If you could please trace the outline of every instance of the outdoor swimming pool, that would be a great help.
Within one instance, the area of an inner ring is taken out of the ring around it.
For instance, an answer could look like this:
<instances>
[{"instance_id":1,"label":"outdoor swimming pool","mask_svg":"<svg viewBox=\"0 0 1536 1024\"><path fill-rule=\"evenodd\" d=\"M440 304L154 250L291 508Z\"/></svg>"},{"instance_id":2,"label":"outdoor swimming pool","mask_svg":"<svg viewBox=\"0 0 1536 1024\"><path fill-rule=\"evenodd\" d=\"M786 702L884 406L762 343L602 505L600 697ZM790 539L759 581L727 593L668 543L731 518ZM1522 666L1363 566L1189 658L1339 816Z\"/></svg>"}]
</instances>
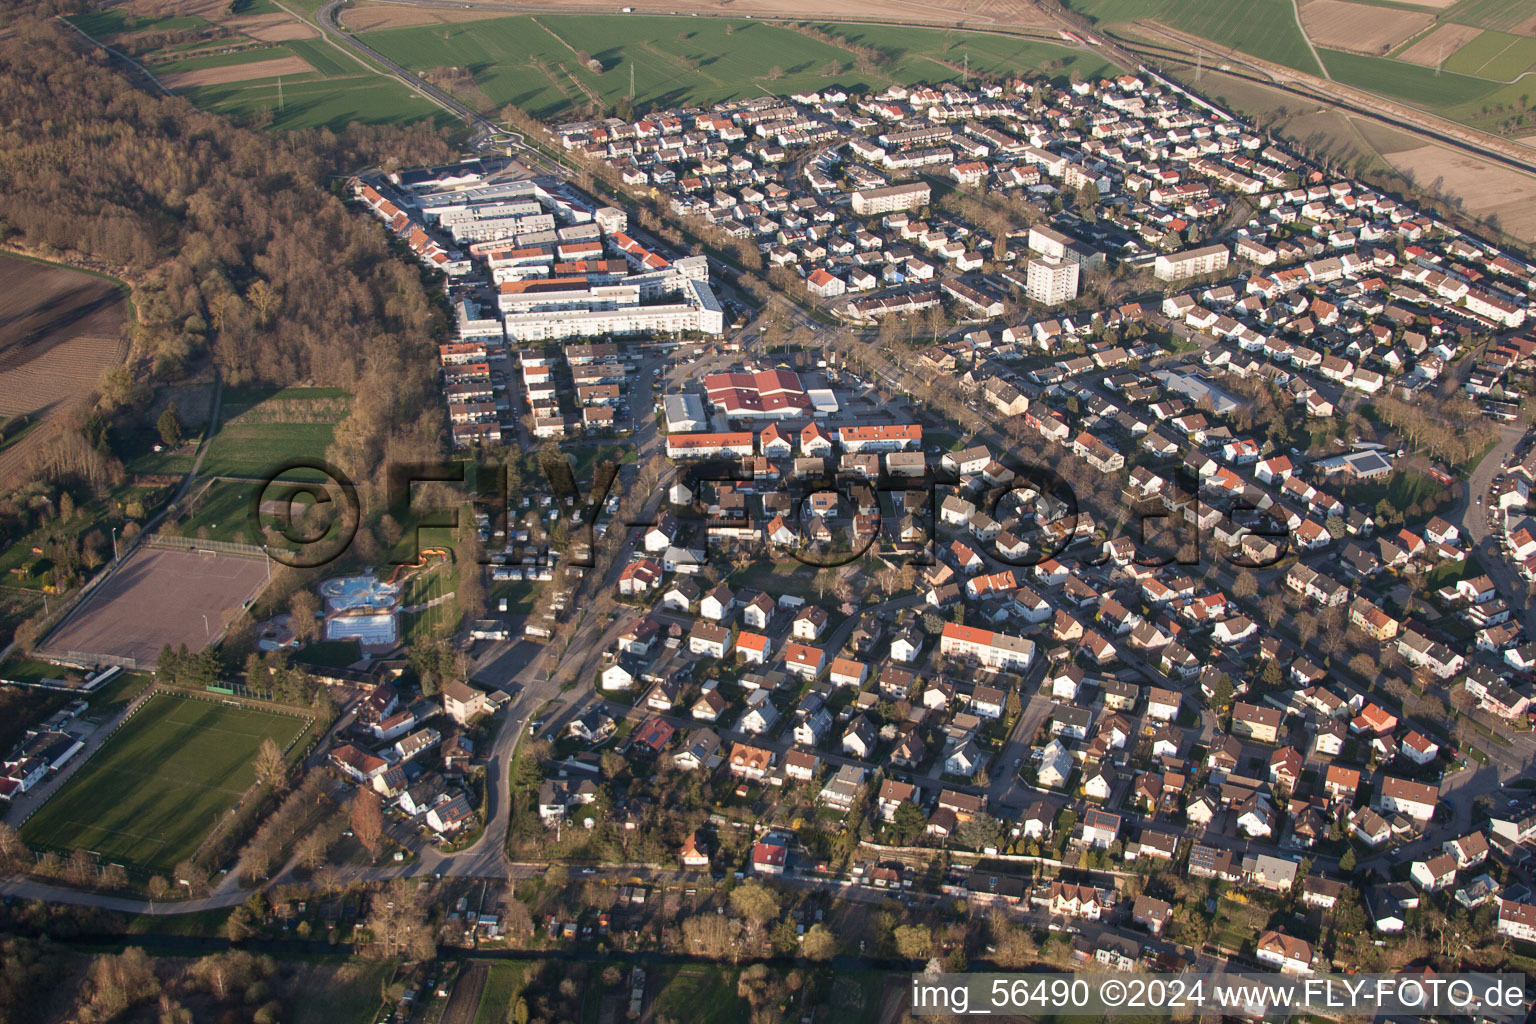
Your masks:
<instances>
[{"instance_id":1,"label":"outdoor swimming pool","mask_svg":"<svg viewBox=\"0 0 1536 1024\"><path fill-rule=\"evenodd\" d=\"M328 579L320 585L319 592L325 598L328 611L348 611L358 609L391 609L398 604L401 590L399 585L385 583L370 575L357 575Z\"/></svg>"},{"instance_id":2,"label":"outdoor swimming pool","mask_svg":"<svg viewBox=\"0 0 1536 1024\"><path fill-rule=\"evenodd\" d=\"M365 645L380 646L392 646L396 641L396 616L392 613L340 615L326 619L325 630L326 640L345 640L354 639Z\"/></svg>"}]
</instances>

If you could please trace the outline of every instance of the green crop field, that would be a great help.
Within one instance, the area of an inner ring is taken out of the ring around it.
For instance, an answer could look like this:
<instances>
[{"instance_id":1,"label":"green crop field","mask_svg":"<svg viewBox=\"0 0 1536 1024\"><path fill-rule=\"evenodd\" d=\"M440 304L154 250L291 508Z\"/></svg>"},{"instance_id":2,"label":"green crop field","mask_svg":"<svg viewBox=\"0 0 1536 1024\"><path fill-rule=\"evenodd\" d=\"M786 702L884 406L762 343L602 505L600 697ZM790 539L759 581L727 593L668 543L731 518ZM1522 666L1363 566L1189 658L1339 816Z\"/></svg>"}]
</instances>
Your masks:
<instances>
[{"instance_id":1,"label":"green crop field","mask_svg":"<svg viewBox=\"0 0 1536 1024\"><path fill-rule=\"evenodd\" d=\"M1465 0L1439 13L1441 20L1490 29L1508 31L1536 17L1536 0Z\"/></svg>"},{"instance_id":2,"label":"green crop field","mask_svg":"<svg viewBox=\"0 0 1536 1024\"><path fill-rule=\"evenodd\" d=\"M212 23L198 15L171 16L159 18L136 16L121 8L108 8L69 16L67 20L94 38L133 32L161 31L168 32L208 27Z\"/></svg>"},{"instance_id":3,"label":"green crop field","mask_svg":"<svg viewBox=\"0 0 1536 1024\"><path fill-rule=\"evenodd\" d=\"M1342 83L1377 92L1413 105L1439 111L1458 106L1473 104L1487 96L1497 86L1483 79L1443 71L1437 76L1433 69L1384 58L1371 57L1323 49L1321 53L1332 78Z\"/></svg>"},{"instance_id":4,"label":"green crop field","mask_svg":"<svg viewBox=\"0 0 1536 1024\"><path fill-rule=\"evenodd\" d=\"M379 74L319 38L297 39L223 53L206 52L252 41L250 37L223 35L171 43L145 53L135 49L135 42L150 33L215 29L214 23L200 16L138 17L118 7L71 16L70 21L94 38L133 50L157 76L295 57L305 60L314 71L282 76L265 77L216 85L184 85L176 90L198 106L249 122L286 130L325 127L338 130L355 121L370 124L407 123L429 119L443 126L456 123L448 114L409 90L403 83ZM243 7L240 15L281 13L271 0L254 0ZM299 8L311 10L319 3L299 4Z\"/></svg>"},{"instance_id":5,"label":"green crop field","mask_svg":"<svg viewBox=\"0 0 1536 1024\"><path fill-rule=\"evenodd\" d=\"M523 990L525 976L531 973L537 976L539 965L518 963L493 963L487 965L488 974L479 1004L474 1015L473 1024L499 1024L512 1018L511 1008Z\"/></svg>"},{"instance_id":6,"label":"green crop field","mask_svg":"<svg viewBox=\"0 0 1536 1024\"><path fill-rule=\"evenodd\" d=\"M326 78L310 73L296 77L270 78L221 85L188 87L178 91L198 107L279 130L297 130L320 127L338 130L353 122L375 125L406 124L429 119L442 126L457 124L449 115L393 79L364 72L359 66L356 73L346 77Z\"/></svg>"},{"instance_id":7,"label":"green crop field","mask_svg":"<svg viewBox=\"0 0 1536 1024\"><path fill-rule=\"evenodd\" d=\"M480 90L496 105L513 104L543 118L578 112L593 97L610 108L629 96L632 70L636 108L705 103L766 94L785 94L833 85L880 88L897 81L941 81L959 77L968 51L972 69L1027 74L1057 64L1049 73L1097 76L1108 67L1101 58L1049 44L972 32L895 28L869 29L879 33L886 60L863 70L855 69L856 54L844 47L809 37L788 27L756 21L638 16L615 18L572 15L508 16L466 23L377 30L360 37L380 52L416 72L440 68L468 68ZM602 65L601 73L587 69L577 54L587 54ZM849 26L824 26L853 36Z\"/></svg>"},{"instance_id":8,"label":"green crop field","mask_svg":"<svg viewBox=\"0 0 1536 1024\"><path fill-rule=\"evenodd\" d=\"M1444 70L1499 81L1509 81L1530 68L1536 61L1536 38L1515 35L1494 31L1485 31L1447 58L1443 66Z\"/></svg>"},{"instance_id":9,"label":"green crop field","mask_svg":"<svg viewBox=\"0 0 1536 1024\"><path fill-rule=\"evenodd\" d=\"M283 748L309 727L306 720L259 709L161 693L150 700L22 827L21 836L28 842L60 850L86 849L97 853L104 861L128 863L151 871L164 872L194 852L204 835L254 781L253 759L263 739L270 737Z\"/></svg>"},{"instance_id":10,"label":"green crop field","mask_svg":"<svg viewBox=\"0 0 1536 1024\"><path fill-rule=\"evenodd\" d=\"M1103 24L1127 23L1140 19L1152 19L1174 28L1279 64L1317 75L1321 70L1312 56L1296 20L1296 12L1290 0L1122 0L1067 0L1067 6Z\"/></svg>"},{"instance_id":11,"label":"green crop field","mask_svg":"<svg viewBox=\"0 0 1536 1024\"><path fill-rule=\"evenodd\" d=\"M214 439L202 466L205 475L259 477L264 478L287 462L296 459L322 459L334 436L334 423L276 423L231 424L221 429Z\"/></svg>"},{"instance_id":12,"label":"green crop field","mask_svg":"<svg viewBox=\"0 0 1536 1024\"><path fill-rule=\"evenodd\" d=\"M232 476L264 479L293 460L322 460L334 437L335 424L346 414L349 398L337 388L290 388L279 391L231 390L224 399L219 430L211 440L200 471L207 476ZM301 479L302 472L284 478Z\"/></svg>"}]
</instances>

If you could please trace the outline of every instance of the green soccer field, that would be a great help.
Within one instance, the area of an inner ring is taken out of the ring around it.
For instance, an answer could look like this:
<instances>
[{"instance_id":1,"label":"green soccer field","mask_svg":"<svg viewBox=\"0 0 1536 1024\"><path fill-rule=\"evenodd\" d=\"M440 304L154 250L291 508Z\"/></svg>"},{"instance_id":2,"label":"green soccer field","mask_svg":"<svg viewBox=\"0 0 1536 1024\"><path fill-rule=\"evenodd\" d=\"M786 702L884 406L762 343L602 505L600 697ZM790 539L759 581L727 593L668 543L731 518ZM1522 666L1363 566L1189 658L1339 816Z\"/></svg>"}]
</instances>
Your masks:
<instances>
[{"instance_id":1,"label":"green soccer field","mask_svg":"<svg viewBox=\"0 0 1536 1024\"><path fill-rule=\"evenodd\" d=\"M84 849L97 853L104 862L119 862L162 873L193 853L212 826L254 781L253 761L263 739L270 737L283 749L310 726L308 720L258 709L162 693L143 706L21 829L21 837L29 843L65 851Z\"/></svg>"}]
</instances>

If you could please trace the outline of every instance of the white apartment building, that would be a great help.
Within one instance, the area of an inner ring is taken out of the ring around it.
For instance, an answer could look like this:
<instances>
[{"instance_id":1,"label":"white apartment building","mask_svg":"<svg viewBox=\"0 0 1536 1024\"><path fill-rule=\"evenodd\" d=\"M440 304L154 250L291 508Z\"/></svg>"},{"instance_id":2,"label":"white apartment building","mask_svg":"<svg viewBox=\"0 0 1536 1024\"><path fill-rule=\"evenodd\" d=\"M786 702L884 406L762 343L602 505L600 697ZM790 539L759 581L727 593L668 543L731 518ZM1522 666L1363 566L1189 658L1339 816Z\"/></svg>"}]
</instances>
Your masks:
<instances>
[{"instance_id":1,"label":"white apartment building","mask_svg":"<svg viewBox=\"0 0 1536 1024\"><path fill-rule=\"evenodd\" d=\"M947 622L941 636L940 652L943 656L972 659L988 667L1027 669L1032 662L1035 645L1032 640Z\"/></svg>"},{"instance_id":2,"label":"white apartment building","mask_svg":"<svg viewBox=\"0 0 1536 1024\"><path fill-rule=\"evenodd\" d=\"M1033 258L1028 261L1026 275L1026 297L1029 301L1044 305L1058 305L1074 299L1078 292L1080 267L1076 262L1066 261L1058 257L1046 256Z\"/></svg>"},{"instance_id":3,"label":"white apartment building","mask_svg":"<svg viewBox=\"0 0 1536 1024\"><path fill-rule=\"evenodd\" d=\"M1072 242L1068 236L1046 225L1034 225L1029 230L1027 244L1030 251L1041 255L1063 261Z\"/></svg>"},{"instance_id":4,"label":"white apartment building","mask_svg":"<svg viewBox=\"0 0 1536 1024\"><path fill-rule=\"evenodd\" d=\"M1158 254L1154 264L1154 276L1161 281L1175 281L1219 271L1228 265L1230 251L1223 245L1213 245L1169 254Z\"/></svg>"},{"instance_id":5,"label":"white apartment building","mask_svg":"<svg viewBox=\"0 0 1536 1024\"><path fill-rule=\"evenodd\" d=\"M724 312L707 283L690 280L684 292L684 301L653 305L630 305L606 309L561 309L506 314L504 321L508 337L516 342L557 340L574 337L590 337L647 333L677 333L692 331L712 335L724 333Z\"/></svg>"},{"instance_id":6,"label":"white apartment building","mask_svg":"<svg viewBox=\"0 0 1536 1024\"><path fill-rule=\"evenodd\" d=\"M859 216L877 215L900 210L914 210L929 204L931 193L930 185L924 183L913 183L856 191L852 192L850 198L852 211Z\"/></svg>"}]
</instances>

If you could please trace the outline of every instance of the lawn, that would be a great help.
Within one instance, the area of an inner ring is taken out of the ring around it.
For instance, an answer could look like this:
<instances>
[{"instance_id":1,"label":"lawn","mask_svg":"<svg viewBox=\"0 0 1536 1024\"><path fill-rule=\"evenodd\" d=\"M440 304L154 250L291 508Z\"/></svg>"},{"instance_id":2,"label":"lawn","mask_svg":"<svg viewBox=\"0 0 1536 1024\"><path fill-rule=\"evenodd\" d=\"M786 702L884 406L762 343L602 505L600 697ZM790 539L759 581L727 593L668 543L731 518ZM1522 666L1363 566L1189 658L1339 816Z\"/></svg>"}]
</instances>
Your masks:
<instances>
[{"instance_id":1,"label":"lawn","mask_svg":"<svg viewBox=\"0 0 1536 1024\"><path fill-rule=\"evenodd\" d=\"M209 444L201 469L203 475L244 477L264 480L295 460L322 460L334 437L335 424L346 415L350 400L346 393L336 388L290 388L278 390L233 389L226 393L221 409L221 425ZM297 472L285 475L285 479L319 479L316 475Z\"/></svg>"},{"instance_id":2,"label":"lawn","mask_svg":"<svg viewBox=\"0 0 1536 1024\"><path fill-rule=\"evenodd\" d=\"M1451 585L1463 579L1471 579L1484 574L1484 570L1476 558L1471 556L1460 562L1446 561L1436 566L1428 576L1428 590L1433 591Z\"/></svg>"},{"instance_id":3,"label":"lawn","mask_svg":"<svg viewBox=\"0 0 1536 1024\"><path fill-rule=\"evenodd\" d=\"M17 656L6 660L0 667L0 679L23 684L37 684L47 679L63 679L68 673L77 671L44 661Z\"/></svg>"},{"instance_id":4,"label":"lawn","mask_svg":"<svg viewBox=\"0 0 1536 1024\"><path fill-rule=\"evenodd\" d=\"M344 668L351 665L361 658L360 646L356 640L322 641L306 645L296 657L297 662L328 668Z\"/></svg>"},{"instance_id":5,"label":"lawn","mask_svg":"<svg viewBox=\"0 0 1536 1024\"><path fill-rule=\"evenodd\" d=\"M459 614L457 603L450 598L422 611L410 613L401 612L400 629L404 640L409 643L415 643L431 637L444 635L457 625ZM454 584L451 570L439 569L411 577L402 599L402 606L420 605L452 593Z\"/></svg>"},{"instance_id":6,"label":"lawn","mask_svg":"<svg viewBox=\"0 0 1536 1024\"><path fill-rule=\"evenodd\" d=\"M1449 501L1450 495L1446 487L1427 475L1408 469L1396 469L1386 479L1355 484L1346 489L1349 500L1374 511L1377 504L1384 499L1408 520L1428 517L1441 504ZM1418 513L1410 512L1417 505Z\"/></svg>"},{"instance_id":7,"label":"lawn","mask_svg":"<svg viewBox=\"0 0 1536 1024\"><path fill-rule=\"evenodd\" d=\"M250 517L250 503L260 484L229 480L215 480L204 490L194 491L194 497L187 503L188 517L180 522L181 534L191 537L204 537L208 539L241 543L260 543L261 539L257 531L252 528Z\"/></svg>"},{"instance_id":8,"label":"lawn","mask_svg":"<svg viewBox=\"0 0 1536 1024\"><path fill-rule=\"evenodd\" d=\"M232 912L232 908L216 908L208 910L184 914L164 915L128 915L124 931L127 935L153 937L160 936L181 936L215 938L223 935L227 920Z\"/></svg>"},{"instance_id":9,"label":"lawn","mask_svg":"<svg viewBox=\"0 0 1536 1024\"><path fill-rule=\"evenodd\" d=\"M473 1024L500 1024L511 1019L510 1009L524 987L524 980L529 966L538 966L515 962L496 962L488 965L488 974Z\"/></svg>"},{"instance_id":10,"label":"lawn","mask_svg":"<svg viewBox=\"0 0 1536 1024\"><path fill-rule=\"evenodd\" d=\"M148 673L125 671L87 698L91 715L104 720L109 719L123 710L153 682L152 678Z\"/></svg>"},{"instance_id":11,"label":"lawn","mask_svg":"<svg viewBox=\"0 0 1536 1024\"><path fill-rule=\"evenodd\" d=\"M787 594L813 600L817 598L815 591L815 579L817 570L789 557L768 561L757 561L742 569L732 573L727 582L734 588L740 589L744 587L760 591L774 598Z\"/></svg>"},{"instance_id":12,"label":"lawn","mask_svg":"<svg viewBox=\"0 0 1536 1024\"><path fill-rule=\"evenodd\" d=\"M380 52L417 72L449 67L468 68L480 90L497 106L512 103L542 118L571 112L594 96L611 107L630 95L632 74L636 108L713 103L729 99L825 88L834 82L846 88L881 88L895 81L938 81L959 78L967 51L973 70L993 69L1017 74L1059 60L1058 73L1076 69L1084 78L1100 75L1106 64L1099 58L1054 45L978 33L924 29L872 28L889 59L874 68L854 70L855 54L847 48L812 38L787 27L755 21L654 16L611 17L544 14L366 32L361 38ZM578 51L600 62L602 71L592 71L578 58ZM846 25L826 27L848 33Z\"/></svg>"},{"instance_id":13,"label":"lawn","mask_svg":"<svg viewBox=\"0 0 1536 1024\"><path fill-rule=\"evenodd\" d=\"M25 842L59 850L88 849L106 861L126 863L162 873L193 853L210 827L232 807L254 780L253 759L263 739L271 737L283 748L309 728L306 720L265 710L161 693L148 702L21 828Z\"/></svg>"},{"instance_id":14,"label":"lawn","mask_svg":"<svg viewBox=\"0 0 1536 1024\"><path fill-rule=\"evenodd\" d=\"M334 436L334 423L230 423L215 436L200 471L208 476L230 476L266 479L297 460L323 460ZM296 480L303 474L290 474Z\"/></svg>"},{"instance_id":15,"label":"lawn","mask_svg":"<svg viewBox=\"0 0 1536 1024\"><path fill-rule=\"evenodd\" d=\"M1100 23L1110 24L1152 19L1174 28L1276 63L1314 74L1320 73L1297 23L1292 0L1121 0L1068 0L1068 6Z\"/></svg>"},{"instance_id":16,"label":"lawn","mask_svg":"<svg viewBox=\"0 0 1536 1024\"><path fill-rule=\"evenodd\" d=\"M294 989L303 993L303 997L294 1001L291 1019L292 1024L358 1024L376 1019L382 1003L384 990L394 973L398 961L367 961L352 959L340 964L311 963L302 968L311 976L295 983Z\"/></svg>"},{"instance_id":17,"label":"lawn","mask_svg":"<svg viewBox=\"0 0 1536 1024\"><path fill-rule=\"evenodd\" d=\"M499 599L507 599L507 614L527 615L531 614L539 583L523 581L491 582L489 587L490 607L497 608Z\"/></svg>"},{"instance_id":18,"label":"lawn","mask_svg":"<svg viewBox=\"0 0 1536 1024\"><path fill-rule=\"evenodd\" d=\"M732 969L721 966L691 965L683 967L661 967L662 987L655 1001L654 1008L658 1017L663 1015L681 1024L724 1024L745 1019L749 1016L747 1003L737 995Z\"/></svg>"}]
</instances>

